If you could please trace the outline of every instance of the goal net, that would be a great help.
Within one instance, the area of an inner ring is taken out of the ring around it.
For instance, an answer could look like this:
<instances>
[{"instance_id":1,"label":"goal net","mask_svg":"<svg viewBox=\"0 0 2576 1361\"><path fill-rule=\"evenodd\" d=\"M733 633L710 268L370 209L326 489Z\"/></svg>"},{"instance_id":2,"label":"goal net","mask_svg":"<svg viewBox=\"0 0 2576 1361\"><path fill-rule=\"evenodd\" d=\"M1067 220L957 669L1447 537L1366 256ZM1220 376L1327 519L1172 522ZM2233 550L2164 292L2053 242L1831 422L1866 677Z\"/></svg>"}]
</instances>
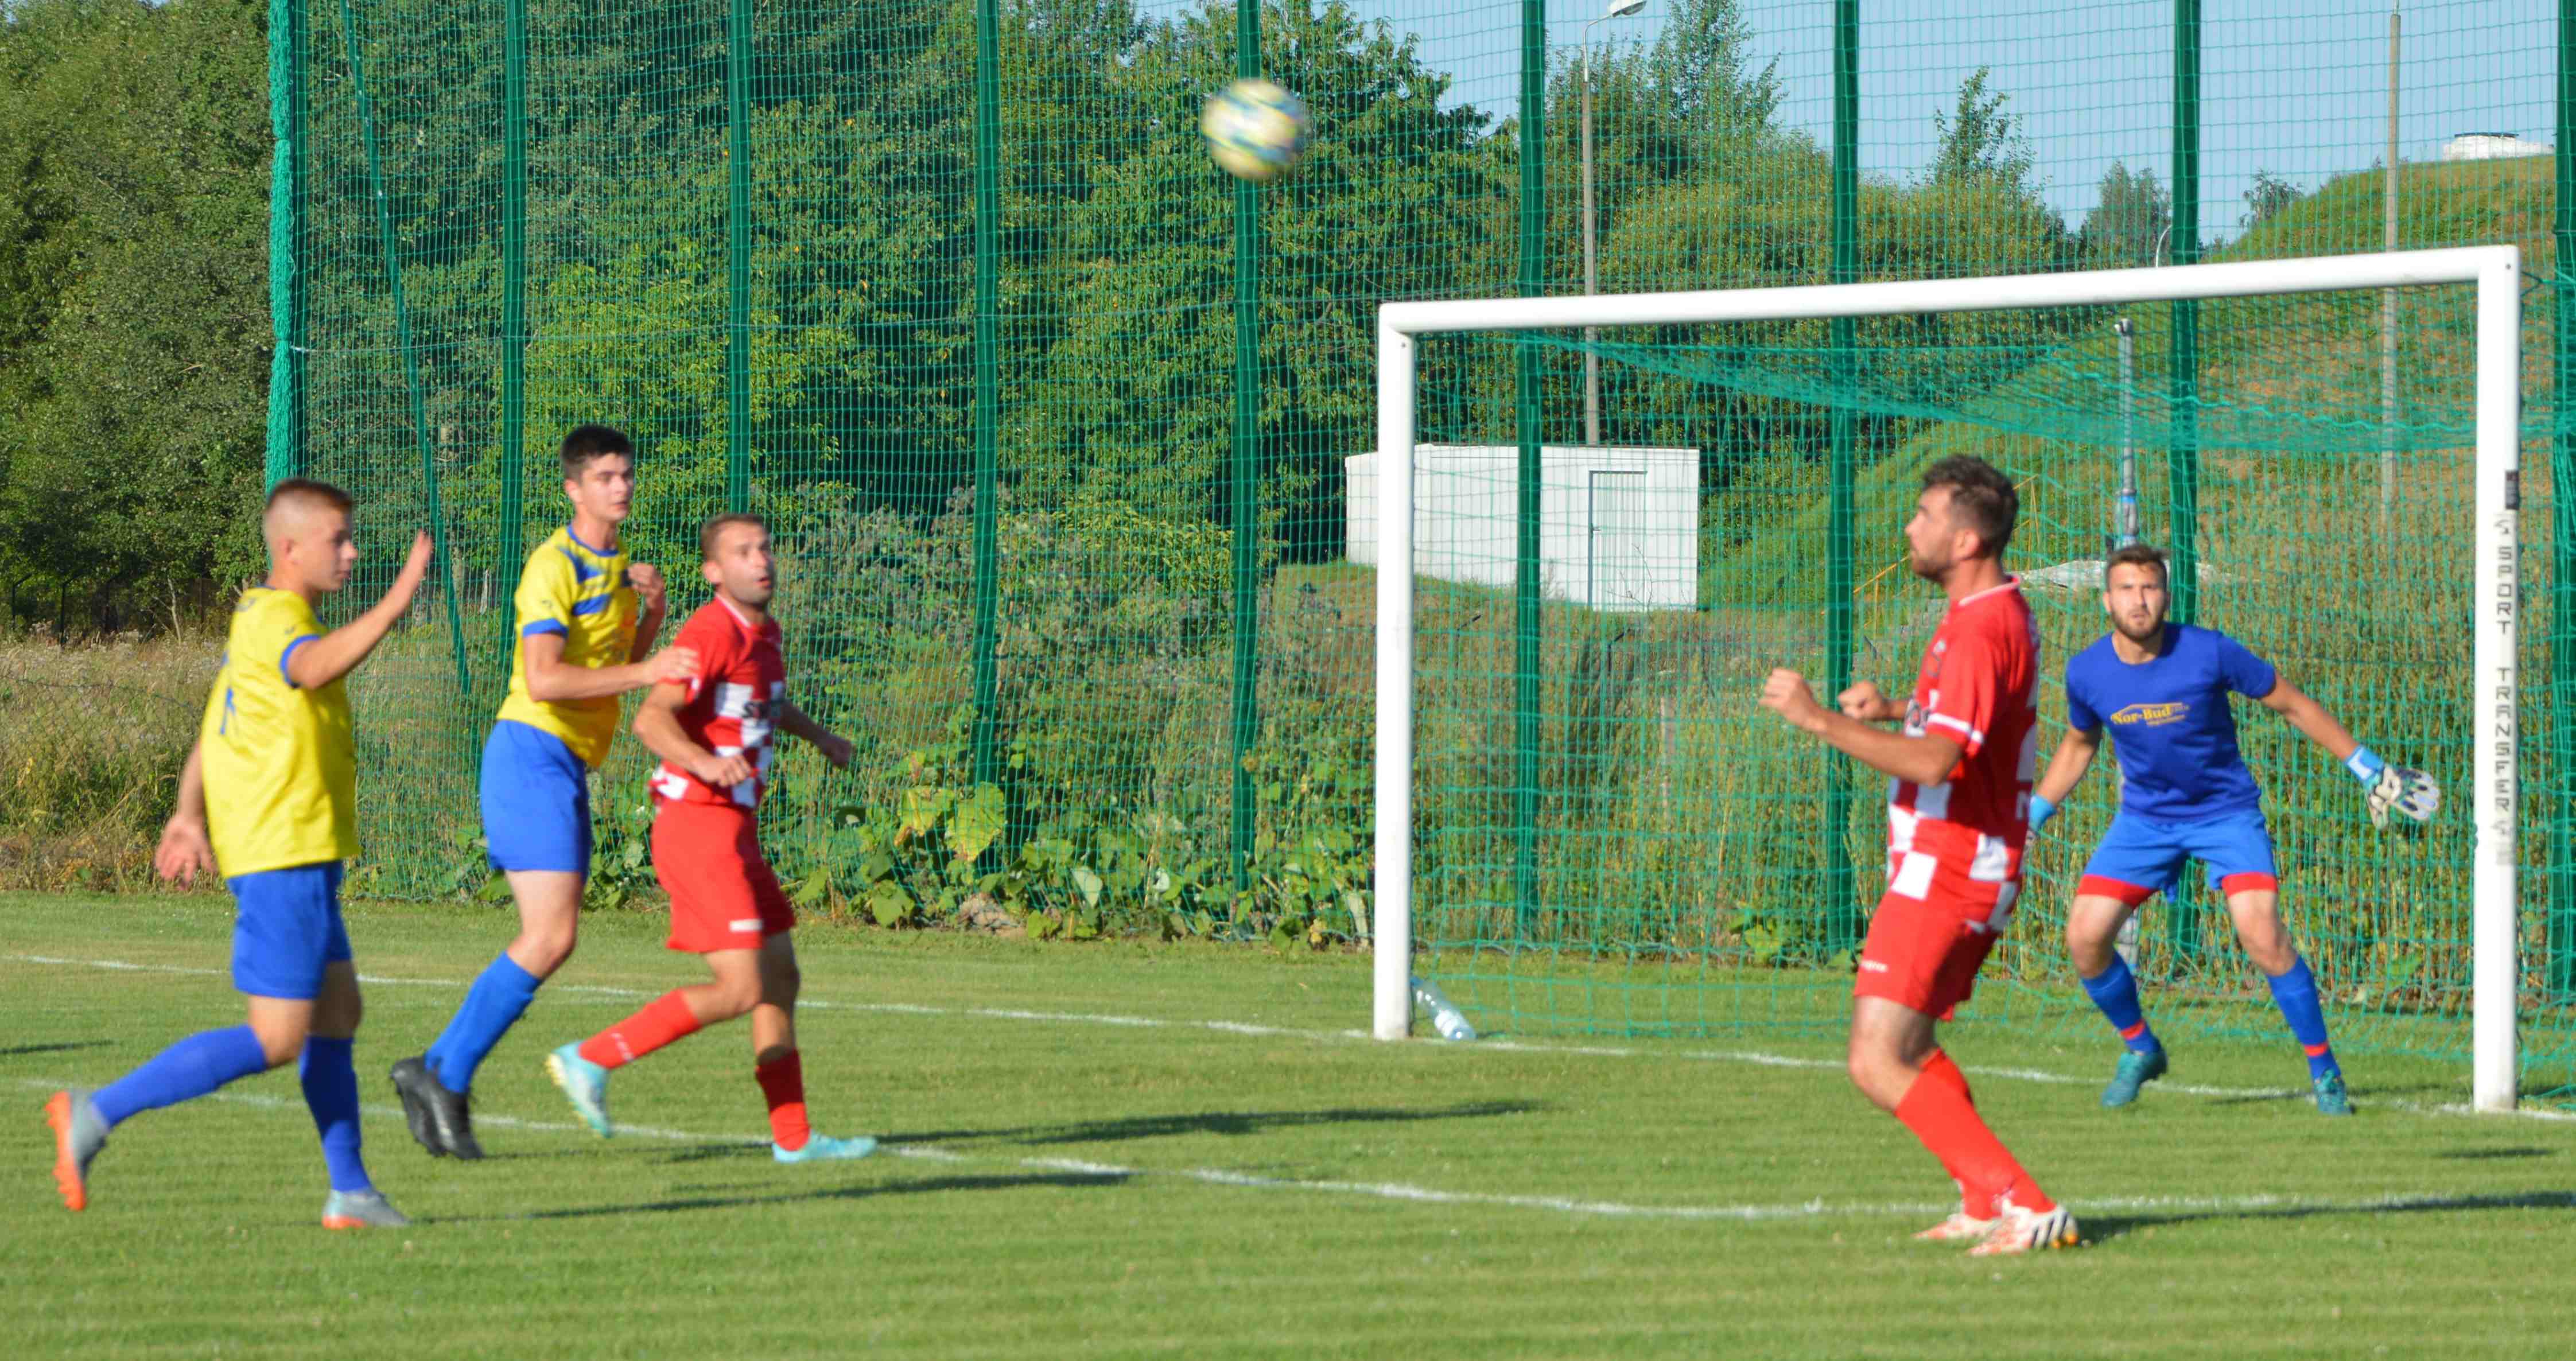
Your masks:
<instances>
[{"instance_id":1,"label":"goal net","mask_svg":"<svg viewBox=\"0 0 2576 1361\"><path fill-rule=\"evenodd\" d=\"M1905 692L1942 602L1906 570L1901 527L1929 462L1973 452L2019 485L2022 517L2008 556L2043 626L2041 754L2064 730L2064 661L2103 633L2101 559L2130 534L2173 554L2175 617L2238 636L2389 759L2433 772L2447 803L2420 834L2374 830L2351 776L2277 718L2239 699L2238 726L2282 862L2283 913L2327 994L2339 1049L2471 1059L2476 1102L2494 1108L2570 1081L2572 944L2551 930L2550 847L2556 716L2521 676L2551 677L2546 639L2521 627L2524 597L2554 584L2521 528L2548 525L2548 467L2518 405L2525 339L2518 250L2500 247L1980 279L1638 295L1397 303L1378 314L1378 448L1348 466L1352 556L1377 568L1375 1033L1408 1033L1414 975L1431 979L1484 1031L1624 1036L1839 1035L1853 958L1882 883L1885 780L1782 726L1755 698L1773 665L1802 670L1826 699L1851 679ZM2119 796L2108 742L2090 778L2029 850L2020 915L1971 1006L1975 1020L2099 1037L2061 944L2065 903ZM2127 946L2169 1032L2276 1036L2279 1022L2196 865Z\"/></svg>"}]
</instances>

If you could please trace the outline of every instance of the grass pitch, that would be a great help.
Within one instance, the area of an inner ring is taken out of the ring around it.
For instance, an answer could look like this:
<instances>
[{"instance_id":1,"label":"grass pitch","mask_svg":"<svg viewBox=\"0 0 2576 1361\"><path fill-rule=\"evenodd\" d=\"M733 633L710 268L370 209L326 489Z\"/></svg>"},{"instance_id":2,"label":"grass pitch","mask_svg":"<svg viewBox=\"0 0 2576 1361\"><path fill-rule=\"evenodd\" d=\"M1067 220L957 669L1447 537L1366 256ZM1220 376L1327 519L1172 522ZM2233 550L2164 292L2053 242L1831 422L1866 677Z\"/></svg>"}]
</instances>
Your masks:
<instances>
[{"instance_id":1,"label":"grass pitch","mask_svg":"<svg viewBox=\"0 0 2576 1361\"><path fill-rule=\"evenodd\" d=\"M92 1209L74 1217L54 1199L38 1102L55 1085L107 1081L187 1031L237 1022L223 898L3 897L1 1080L21 1114L0 1146L20 1170L0 1207L17 1344L34 1355L487 1356L1887 1356L2561 1356L2576 1207L2576 1124L2440 1112L2465 1096L2462 1073L2400 1060L2353 1064L2359 1118L2334 1123L2280 1094L2303 1075L2292 1045L2179 1048L2176 1075L2126 1113L2095 1108L2111 1049L1960 1023L1949 1037L1994 1124L2083 1222L2086 1246L2023 1261L1979 1262L1905 1237L1946 1210L1947 1182L1897 1124L1865 1108L1817 1039L1583 1046L1537 1038L1383 1046L1364 1040L1366 960L1207 946L1061 945L807 929L801 1037L818 1128L885 1137L891 1150L855 1165L772 1164L742 1027L709 1030L616 1076L611 1108L629 1132L605 1143L583 1132L541 1072L542 1054L695 974L695 961L660 950L658 916L593 916L579 953L485 1067L475 1094L489 1162L431 1161L408 1141L381 1072L427 1042L508 930L491 910L358 904L349 913L369 1006L358 1049L376 1180L419 1223L405 1232L324 1233L320 1157L291 1075L275 1073L121 1127L94 1169Z\"/></svg>"}]
</instances>

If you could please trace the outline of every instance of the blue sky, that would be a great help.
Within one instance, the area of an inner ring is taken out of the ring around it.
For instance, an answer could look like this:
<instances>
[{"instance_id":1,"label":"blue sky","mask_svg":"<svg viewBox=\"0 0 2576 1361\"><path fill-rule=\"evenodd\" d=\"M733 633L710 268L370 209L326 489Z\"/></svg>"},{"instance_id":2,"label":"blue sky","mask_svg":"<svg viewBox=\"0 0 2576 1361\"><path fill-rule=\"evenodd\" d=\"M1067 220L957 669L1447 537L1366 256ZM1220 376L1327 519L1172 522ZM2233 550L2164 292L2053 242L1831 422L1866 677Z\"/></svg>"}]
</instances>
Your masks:
<instances>
[{"instance_id":1,"label":"blue sky","mask_svg":"<svg viewBox=\"0 0 2576 1361\"><path fill-rule=\"evenodd\" d=\"M2021 117L2053 205L2079 223L2103 171L2116 158L2168 178L2171 140L2172 0L1861 0L1862 165L1866 173L1905 177L1928 163L1936 143L1932 113L1949 108L1961 79L1982 64ZM2203 233L2234 235L2254 173L2265 169L2306 189L2379 160L2386 140L2387 0L2203 0ZM2402 161L2433 160L2452 135L2499 130L2553 142L2554 8L2544 0L2449 0L2405 5L2399 152ZM1458 78L1453 98L1505 110L1517 96L1518 0L1346 0L1356 13L1420 35L1425 58ZM1830 128L1832 0L1744 0L1758 53L1779 60L1787 120L1825 140ZM1549 42L1570 49L1607 0L1549 0ZM1596 26L1595 40L1653 41L1671 0L1649 0L1644 14Z\"/></svg>"}]
</instances>

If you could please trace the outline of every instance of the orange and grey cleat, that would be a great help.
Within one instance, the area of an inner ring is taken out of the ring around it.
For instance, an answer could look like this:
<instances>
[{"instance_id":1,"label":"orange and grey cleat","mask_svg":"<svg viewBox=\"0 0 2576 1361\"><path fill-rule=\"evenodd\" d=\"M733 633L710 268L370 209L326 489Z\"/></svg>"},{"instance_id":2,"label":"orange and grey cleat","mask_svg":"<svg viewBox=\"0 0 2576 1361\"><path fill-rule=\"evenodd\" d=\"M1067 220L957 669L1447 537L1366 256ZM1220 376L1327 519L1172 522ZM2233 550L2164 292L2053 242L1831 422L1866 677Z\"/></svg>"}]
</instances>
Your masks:
<instances>
[{"instance_id":1,"label":"orange and grey cleat","mask_svg":"<svg viewBox=\"0 0 2576 1361\"><path fill-rule=\"evenodd\" d=\"M67 1209L78 1213L87 1207L86 1178L90 1163L106 1143L107 1127L94 1108L89 1089L72 1088L54 1093L44 1105L46 1119L55 1137L56 1158L53 1172Z\"/></svg>"}]
</instances>

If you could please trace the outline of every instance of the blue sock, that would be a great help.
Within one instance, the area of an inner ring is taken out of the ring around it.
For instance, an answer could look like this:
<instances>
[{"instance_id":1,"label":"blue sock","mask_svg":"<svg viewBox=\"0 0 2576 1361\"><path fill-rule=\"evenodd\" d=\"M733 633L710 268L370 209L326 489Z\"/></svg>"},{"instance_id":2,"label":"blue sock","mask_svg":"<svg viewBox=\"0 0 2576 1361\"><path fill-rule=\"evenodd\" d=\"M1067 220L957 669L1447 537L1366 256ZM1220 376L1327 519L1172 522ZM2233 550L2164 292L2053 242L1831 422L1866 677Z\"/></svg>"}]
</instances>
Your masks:
<instances>
[{"instance_id":1,"label":"blue sock","mask_svg":"<svg viewBox=\"0 0 2576 1361\"><path fill-rule=\"evenodd\" d=\"M2115 953L2110 966L2100 975L2079 979L2087 994L2112 1025L2129 1049L2148 1053L2159 1048L2160 1043L2145 1020L2135 978L2126 961Z\"/></svg>"},{"instance_id":2,"label":"blue sock","mask_svg":"<svg viewBox=\"0 0 2576 1361\"><path fill-rule=\"evenodd\" d=\"M303 1093L319 1135L333 1191L365 1191L373 1188L361 1156L359 1089L352 1059L352 1039L309 1037L301 1056L299 1072Z\"/></svg>"},{"instance_id":3,"label":"blue sock","mask_svg":"<svg viewBox=\"0 0 2576 1361\"><path fill-rule=\"evenodd\" d=\"M269 1064L254 1031L247 1025L193 1034L169 1046L146 1063L93 1095L93 1107L110 1128L142 1111L169 1106L210 1093L233 1081L265 1071Z\"/></svg>"},{"instance_id":4,"label":"blue sock","mask_svg":"<svg viewBox=\"0 0 2576 1361\"><path fill-rule=\"evenodd\" d=\"M503 953L478 976L453 1019L427 1053L428 1063L442 1085L452 1092L466 1093L479 1065L530 1004L541 981Z\"/></svg>"},{"instance_id":5,"label":"blue sock","mask_svg":"<svg viewBox=\"0 0 2576 1361\"><path fill-rule=\"evenodd\" d=\"M2307 1055L2312 1080L2340 1070L2331 1049L2326 1025L2310 965L2301 956L2287 972L2267 979L2272 995L2285 1020Z\"/></svg>"}]
</instances>

